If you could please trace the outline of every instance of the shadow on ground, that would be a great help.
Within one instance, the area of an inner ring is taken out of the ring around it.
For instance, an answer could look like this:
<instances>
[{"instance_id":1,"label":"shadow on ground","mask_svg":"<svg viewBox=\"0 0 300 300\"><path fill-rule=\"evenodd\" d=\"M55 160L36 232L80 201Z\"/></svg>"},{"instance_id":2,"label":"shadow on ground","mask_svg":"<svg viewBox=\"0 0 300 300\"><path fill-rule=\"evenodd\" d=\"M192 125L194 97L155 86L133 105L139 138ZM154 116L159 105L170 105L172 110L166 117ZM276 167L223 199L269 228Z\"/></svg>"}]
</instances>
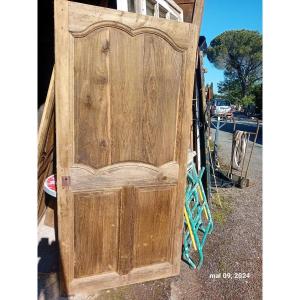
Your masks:
<instances>
[{"instance_id":1,"label":"shadow on ground","mask_svg":"<svg viewBox=\"0 0 300 300\"><path fill-rule=\"evenodd\" d=\"M174 277L137 284L110 289L100 291L93 295L76 295L72 297L61 297L59 289L59 249L56 241L49 242L49 239L44 237L40 239L38 246L38 300L64 300L68 299L77 300L136 300L144 299L151 300L158 300L175 299L172 294L176 293L175 288L172 283Z\"/></svg>"},{"instance_id":2,"label":"shadow on ground","mask_svg":"<svg viewBox=\"0 0 300 300\"><path fill-rule=\"evenodd\" d=\"M50 244L48 238L41 238L38 245L38 259L39 257L38 264L38 299L42 299L49 300L59 299L59 290L58 269L59 264L58 259L59 255L58 250L58 246L56 241L52 241Z\"/></svg>"}]
</instances>

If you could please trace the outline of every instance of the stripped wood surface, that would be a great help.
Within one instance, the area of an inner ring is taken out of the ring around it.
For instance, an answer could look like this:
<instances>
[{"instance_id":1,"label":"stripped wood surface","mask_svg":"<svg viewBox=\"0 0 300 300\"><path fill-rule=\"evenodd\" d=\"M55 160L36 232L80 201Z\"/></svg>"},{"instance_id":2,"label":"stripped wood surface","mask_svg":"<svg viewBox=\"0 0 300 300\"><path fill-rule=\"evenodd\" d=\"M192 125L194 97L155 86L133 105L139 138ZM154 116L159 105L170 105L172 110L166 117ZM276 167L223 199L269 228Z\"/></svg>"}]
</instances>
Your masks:
<instances>
[{"instance_id":1,"label":"stripped wood surface","mask_svg":"<svg viewBox=\"0 0 300 300\"><path fill-rule=\"evenodd\" d=\"M161 19L62 0L55 0L55 78L57 161L58 227L61 262L61 284L65 294L82 293L176 275L180 270L184 197L194 75L196 50L198 38L198 25Z\"/></svg>"},{"instance_id":2,"label":"stripped wood surface","mask_svg":"<svg viewBox=\"0 0 300 300\"><path fill-rule=\"evenodd\" d=\"M175 0L179 7L183 10L184 22L192 23L199 27L199 32L200 32L202 19L204 7L204 0Z\"/></svg>"},{"instance_id":3,"label":"stripped wood surface","mask_svg":"<svg viewBox=\"0 0 300 300\"><path fill-rule=\"evenodd\" d=\"M39 223L46 210L45 199L45 194L43 190L43 186L45 179L53 173L54 167L55 143L55 127L54 98L54 69L52 72L51 78L43 111L42 116L39 127L38 134L38 210L37 208L38 216L38 221Z\"/></svg>"},{"instance_id":4,"label":"stripped wood surface","mask_svg":"<svg viewBox=\"0 0 300 300\"><path fill-rule=\"evenodd\" d=\"M204 9L204 0L195 0L194 8L193 12L192 23L198 27L198 35L199 35L201 28L202 20Z\"/></svg>"},{"instance_id":5,"label":"stripped wood surface","mask_svg":"<svg viewBox=\"0 0 300 300\"><path fill-rule=\"evenodd\" d=\"M193 14L195 2L195 0L175 0L175 1L178 5L183 11L183 18L184 22L192 23Z\"/></svg>"}]
</instances>

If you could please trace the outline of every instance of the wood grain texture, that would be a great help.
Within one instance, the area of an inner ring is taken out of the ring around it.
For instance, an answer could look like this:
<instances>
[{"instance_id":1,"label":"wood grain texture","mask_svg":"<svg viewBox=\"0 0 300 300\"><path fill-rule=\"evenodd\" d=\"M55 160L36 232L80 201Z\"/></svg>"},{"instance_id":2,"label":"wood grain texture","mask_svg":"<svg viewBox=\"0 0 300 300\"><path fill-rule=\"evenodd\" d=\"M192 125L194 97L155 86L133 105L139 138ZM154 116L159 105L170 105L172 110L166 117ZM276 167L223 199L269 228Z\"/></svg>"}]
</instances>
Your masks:
<instances>
[{"instance_id":1,"label":"wood grain texture","mask_svg":"<svg viewBox=\"0 0 300 300\"><path fill-rule=\"evenodd\" d=\"M177 6L181 7L181 4L193 4L194 6L195 0L175 0L175 2L179 5Z\"/></svg>"},{"instance_id":2,"label":"wood grain texture","mask_svg":"<svg viewBox=\"0 0 300 300\"><path fill-rule=\"evenodd\" d=\"M89 295L99 288L99 282L101 282L101 289L108 289L126 285L150 281L167 277L175 276L173 269L171 264L167 263L163 263L134 269L127 275L120 276L118 273L107 273L102 275L87 277L89 278L82 278L74 279L71 285L72 293L77 293L81 295ZM144 296L147 298L147 295Z\"/></svg>"},{"instance_id":3,"label":"wood grain texture","mask_svg":"<svg viewBox=\"0 0 300 300\"><path fill-rule=\"evenodd\" d=\"M198 27L198 33L200 32L201 28L202 21L204 9L204 0L195 0L195 4L194 9L192 21L193 24Z\"/></svg>"},{"instance_id":4,"label":"wood grain texture","mask_svg":"<svg viewBox=\"0 0 300 300\"><path fill-rule=\"evenodd\" d=\"M155 165L159 165L175 159L174 154L176 139L177 112L180 87L177 83L181 81L182 69L185 59L185 55L174 50L170 45L163 43L161 39L157 39L154 35L145 35L144 68L144 79L143 83L144 95L142 109L141 108L143 119L140 128L144 138L143 142L147 147L144 152L144 156L148 162Z\"/></svg>"},{"instance_id":5,"label":"wood grain texture","mask_svg":"<svg viewBox=\"0 0 300 300\"><path fill-rule=\"evenodd\" d=\"M144 37L140 35L133 38L125 32L117 29L110 28L111 35L110 46L110 52L111 58L110 63L110 67L112 71L111 78L112 89L111 90L111 113L112 117L111 121L112 139L112 163L124 161L146 161L143 158L143 152L142 137L141 132L137 129L140 127L142 119L138 112L141 111L141 99L143 99L143 84L137 84L139 80L143 81L143 68L137 68L143 64Z\"/></svg>"},{"instance_id":6,"label":"wood grain texture","mask_svg":"<svg viewBox=\"0 0 300 300\"><path fill-rule=\"evenodd\" d=\"M194 80L195 64L196 53L198 37L198 26L193 26L189 33L190 47L187 52L186 56L185 75L183 86L181 90L179 109L178 112L180 122L178 122L177 129L177 135L176 156L175 160L179 162L179 177L177 189L177 200L175 208L175 213L174 240L173 263L174 261L173 270L174 274L179 274L180 268L181 251L182 241L183 216L184 200L186 181L187 155L188 151L189 136L190 126L192 118L192 104Z\"/></svg>"},{"instance_id":7,"label":"wood grain texture","mask_svg":"<svg viewBox=\"0 0 300 300\"><path fill-rule=\"evenodd\" d=\"M134 252L133 257L134 261L133 266L137 268L158 263L167 262L172 263L172 249L171 245L173 240L172 234L174 217L174 202L176 195L176 185L170 187L152 188L137 188L137 197L135 211L136 216L134 220Z\"/></svg>"},{"instance_id":8,"label":"wood grain texture","mask_svg":"<svg viewBox=\"0 0 300 300\"><path fill-rule=\"evenodd\" d=\"M54 162L55 140L55 124L54 101L54 71L53 69L50 81L46 99L40 124L38 134L38 210L37 208L38 216L38 221L39 223L46 210L45 200L45 196L43 188L44 182L47 177L51 175L54 169Z\"/></svg>"},{"instance_id":9,"label":"wood grain texture","mask_svg":"<svg viewBox=\"0 0 300 300\"><path fill-rule=\"evenodd\" d=\"M186 166L196 49L198 27L192 24L182 23L60 0L56 0L55 13L56 78L57 150L59 242L61 251L63 287L65 293L84 292L161 278L178 274L180 269L181 245L181 234L183 223L183 208L186 177ZM118 219L116 231L112 231L108 218L114 208L113 219ZM62 176L70 176L70 186L61 186ZM116 253L104 247L107 242L118 249Z\"/></svg>"},{"instance_id":10,"label":"wood grain texture","mask_svg":"<svg viewBox=\"0 0 300 300\"><path fill-rule=\"evenodd\" d=\"M176 184L178 180L178 171L179 167L176 162L171 162L158 167L153 166L148 164L128 162L129 163L120 163L112 165L96 170L85 165L75 165L70 168L70 172L72 180L71 183L71 187L72 191L78 191L97 190L105 188L116 188L131 185L138 186L142 186L146 184L151 185L164 185L172 183Z\"/></svg>"},{"instance_id":11,"label":"wood grain texture","mask_svg":"<svg viewBox=\"0 0 300 300\"><path fill-rule=\"evenodd\" d=\"M192 23L197 26L198 26L200 32L204 7L204 0L175 0L175 1L183 11L184 21L185 22Z\"/></svg>"},{"instance_id":12,"label":"wood grain texture","mask_svg":"<svg viewBox=\"0 0 300 300\"><path fill-rule=\"evenodd\" d=\"M107 272L111 272L116 271L117 267L118 247L119 214L120 198L120 192L114 192L82 193L74 193L74 200L74 249L75 253L74 276L75 278Z\"/></svg>"},{"instance_id":13,"label":"wood grain texture","mask_svg":"<svg viewBox=\"0 0 300 300\"><path fill-rule=\"evenodd\" d=\"M184 3L180 4L180 5L183 11L184 22L192 23L193 17L194 7L194 3Z\"/></svg>"},{"instance_id":14,"label":"wood grain texture","mask_svg":"<svg viewBox=\"0 0 300 300\"><path fill-rule=\"evenodd\" d=\"M44 225L54 228L56 224L55 223L55 213L54 209L47 207L45 213Z\"/></svg>"},{"instance_id":15,"label":"wood grain texture","mask_svg":"<svg viewBox=\"0 0 300 300\"><path fill-rule=\"evenodd\" d=\"M97 168L113 163L125 161L140 161L158 166L174 159L174 148L176 129L176 119L177 103L180 87L177 83L181 80L182 68L184 56L163 39L151 34L138 35L133 37L120 29L110 28L105 30L101 27L97 30L92 30L90 34L75 38L75 146L75 162L85 164Z\"/></svg>"},{"instance_id":16,"label":"wood grain texture","mask_svg":"<svg viewBox=\"0 0 300 300\"><path fill-rule=\"evenodd\" d=\"M71 123L72 121L72 116L70 113L70 95L72 94L69 82L73 79L68 65L73 64L72 55L72 46L70 46L70 36L68 32L68 28L69 10L68 1L62 0L54 0L54 7L55 41L55 93L56 139L57 179L57 191L58 237L60 256L60 285L62 294L71 294L70 284L74 277L74 259L73 255L74 251L74 213L73 196L66 188L62 188L61 176L69 176L69 167L73 159L73 136L69 133L73 132Z\"/></svg>"},{"instance_id":17,"label":"wood grain texture","mask_svg":"<svg viewBox=\"0 0 300 300\"><path fill-rule=\"evenodd\" d=\"M87 28L95 28L100 26L102 22L116 22L121 24L125 27L131 28L133 30L138 30L137 33L141 31L145 32L149 31L161 35L174 41L176 40L176 44L180 47L186 48L190 42L189 37L190 30L194 25L187 23L181 23L178 27L178 21L170 21L165 19L157 18L131 13L89 5L83 5L79 3L69 1L69 32L81 34L79 33L90 30Z\"/></svg>"},{"instance_id":18,"label":"wood grain texture","mask_svg":"<svg viewBox=\"0 0 300 300\"><path fill-rule=\"evenodd\" d=\"M111 163L110 130L110 113L109 109L110 103L109 73L108 58L109 36L109 29L90 33L86 38L75 39L74 52L74 58L75 80L74 84L75 90L74 100L75 112L74 120L75 124L75 162L89 165L95 168L99 168L107 165Z\"/></svg>"},{"instance_id":19,"label":"wood grain texture","mask_svg":"<svg viewBox=\"0 0 300 300\"><path fill-rule=\"evenodd\" d=\"M132 254L134 247L134 234L135 210L136 202L137 204L135 190L133 186L127 186L122 189L121 210L120 223L119 238L119 242L118 267L118 273L121 275L126 276L130 271L133 267L132 262L133 259Z\"/></svg>"}]
</instances>

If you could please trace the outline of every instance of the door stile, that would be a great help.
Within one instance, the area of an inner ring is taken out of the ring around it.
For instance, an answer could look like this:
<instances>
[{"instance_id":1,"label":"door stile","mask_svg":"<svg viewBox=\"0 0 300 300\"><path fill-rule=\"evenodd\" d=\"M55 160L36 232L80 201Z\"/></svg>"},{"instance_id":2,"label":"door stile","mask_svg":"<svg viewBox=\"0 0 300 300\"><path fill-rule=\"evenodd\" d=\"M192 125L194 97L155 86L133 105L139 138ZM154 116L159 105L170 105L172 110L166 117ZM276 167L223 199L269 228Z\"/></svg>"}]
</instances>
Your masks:
<instances>
[{"instance_id":1,"label":"door stile","mask_svg":"<svg viewBox=\"0 0 300 300\"><path fill-rule=\"evenodd\" d=\"M187 163L188 145L190 125L192 122L192 109L193 87L193 80L195 68L195 60L198 37L197 39L198 29L196 25L190 24L190 33L189 40L194 41L192 45L185 53L185 62L184 83L181 96L183 100L182 103L182 115L180 115L180 107L179 110L179 114L178 118L181 118L181 126L180 131L177 135L176 140L179 135L179 143L176 142L176 160L179 164L178 184L177 197L175 209L175 220L176 220L174 236L173 253L173 269L175 274L179 274L180 270L182 239L182 232L184 217L183 219L184 199L186 184L186 173Z\"/></svg>"},{"instance_id":2,"label":"door stile","mask_svg":"<svg viewBox=\"0 0 300 300\"><path fill-rule=\"evenodd\" d=\"M72 152L72 136L70 131L71 127L70 108L70 85L66 85L70 77L70 57L69 53L70 43L70 35L68 29L68 1L64 0L55 0L54 4L55 22L55 55L56 59L55 68L55 93L56 103L55 107L56 119L56 129L57 157L57 192L58 196L57 200L58 226L58 237L61 273L60 280L60 285L67 295L70 289L69 285L74 278L73 259L73 229L74 225L73 220L73 198L69 190L71 188L67 185L63 187L61 178L70 176L69 169L71 161L73 157Z\"/></svg>"}]
</instances>

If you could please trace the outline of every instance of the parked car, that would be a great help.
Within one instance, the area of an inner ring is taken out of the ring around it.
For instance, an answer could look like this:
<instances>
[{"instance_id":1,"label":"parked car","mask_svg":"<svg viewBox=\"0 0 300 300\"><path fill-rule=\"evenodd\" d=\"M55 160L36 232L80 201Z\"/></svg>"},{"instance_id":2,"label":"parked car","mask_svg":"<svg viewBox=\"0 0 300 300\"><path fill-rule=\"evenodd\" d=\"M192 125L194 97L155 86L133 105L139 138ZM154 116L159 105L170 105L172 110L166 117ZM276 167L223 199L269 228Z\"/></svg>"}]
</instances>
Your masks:
<instances>
[{"instance_id":1,"label":"parked car","mask_svg":"<svg viewBox=\"0 0 300 300\"><path fill-rule=\"evenodd\" d=\"M231 117L232 115L232 109L231 104L229 100L221 99L213 99L212 101L211 99L210 110L211 116L220 115Z\"/></svg>"}]
</instances>

